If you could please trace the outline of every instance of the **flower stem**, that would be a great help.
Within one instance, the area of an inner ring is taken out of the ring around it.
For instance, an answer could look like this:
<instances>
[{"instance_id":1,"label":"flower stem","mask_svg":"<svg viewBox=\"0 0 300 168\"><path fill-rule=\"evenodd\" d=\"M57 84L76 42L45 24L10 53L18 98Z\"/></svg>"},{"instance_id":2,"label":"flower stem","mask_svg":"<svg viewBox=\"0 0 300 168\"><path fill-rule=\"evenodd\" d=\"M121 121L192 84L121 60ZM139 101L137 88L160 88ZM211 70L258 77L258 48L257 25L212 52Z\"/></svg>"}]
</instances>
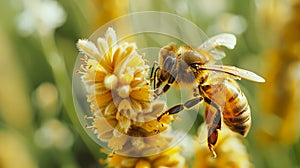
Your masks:
<instances>
[{"instance_id":1,"label":"flower stem","mask_svg":"<svg viewBox=\"0 0 300 168\"><path fill-rule=\"evenodd\" d=\"M50 32L48 33L40 33L40 38L42 47L44 54L44 55L52 70L53 75L60 94L61 99L64 107L71 121L74 125L75 129L80 135L83 140L92 153L94 157L98 159L99 151L98 153L99 146L88 137L80 123L76 115L75 109L73 104L72 93L72 88L70 76L68 74L65 62L63 56L59 53L56 45L54 36L54 32Z\"/></svg>"}]
</instances>

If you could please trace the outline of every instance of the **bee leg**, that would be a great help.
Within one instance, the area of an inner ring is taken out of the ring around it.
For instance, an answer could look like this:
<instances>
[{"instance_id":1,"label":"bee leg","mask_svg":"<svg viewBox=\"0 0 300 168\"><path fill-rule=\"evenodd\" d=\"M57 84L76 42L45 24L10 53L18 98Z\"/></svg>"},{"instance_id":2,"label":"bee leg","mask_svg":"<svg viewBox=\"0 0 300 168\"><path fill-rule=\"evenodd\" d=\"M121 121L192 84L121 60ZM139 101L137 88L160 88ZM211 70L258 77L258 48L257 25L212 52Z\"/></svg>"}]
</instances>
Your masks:
<instances>
[{"instance_id":1,"label":"bee leg","mask_svg":"<svg viewBox=\"0 0 300 168\"><path fill-rule=\"evenodd\" d=\"M218 136L219 132L218 132L221 128L221 121L217 114L214 118L214 121L215 122L215 120L219 120L218 123L215 123L211 124L213 125L208 126L208 138L207 136L208 146L209 149L212 153L212 157L216 158L217 156L216 152L214 151L214 147L217 142L218 138Z\"/></svg>"},{"instance_id":2,"label":"bee leg","mask_svg":"<svg viewBox=\"0 0 300 168\"><path fill-rule=\"evenodd\" d=\"M152 69L151 67L150 80L151 84L153 81L154 83L153 85L155 89L156 87L156 85L157 71L161 68L157 65L159 64L155 61L153 64Z\"/></svg>"},{"instance_id":3,"label":"bee leg","mask_svg":"<svg viewBox=\"0 0 300 168\"><path fill-rule=\"evenodd\" d=\"M158 64L155 60L151 69L150 78L150 79L154 77L155 77L154 70L156 70L158 67L159 69ZM154 75L154 76L153 77L153 75Z\"/></svg>"},{"instance_id":4,"label":"bee leg","mask_svg":"<svg viewBox=\"0 0 300 168\"><path fill-rule=\"evenodd\" d=\"M157 119L159 122L162 117L163 116L167 114L172 115L180 112L184 110L189 109L200 103L203 99L203 97L199 96L194 98L193 98L186 101L185 103L176 105L170 108L157 117Z\"/></svg>"},{"instance_id":5,"label":"bee leg","mask_svg":"<svg viewBox=\"0 0 300 168\"><path fill-rule=\"evenodd\" d=\"M156 76L160 76L161 70L159 66L155 69L154 74L154 78L153 83L154 89L155 89L159 88L162 83L162 81L160 80L161 79ZM157 84L156 81L156 80L158 80Z\"/></svg>"},{"instance_id":6,"label":"bee leg","mask_svg":"<svg viewBox=\"0 0 300 168\"><path fill-rule=\"evenodd\" d=\"M212 152L212 156L216 159L217 155L213 148L216 143L217 143L218 137L219 132L218 132L221 128L221 111L219 106L208 98L205 97L204 100L209 106L205 110L205 117L206 123L208 126L208 135L207 139L208 145L209 150ZM215 107L213 108L217 111L215 111L209 107Z\"/></svg>"},{"instance_id":7,"label":"bee leg","mask_svg":"<svg viewBox=\"0 0 300 168\"><path fill-rule=\"evenodd\" d=\"M168 91L175 81L175 77L177 76L177 72L176 72L172 74L168 80L167 84L165 84L162 90L160 91L162 92L158 92L158 90L155 91L157 97L163 94L164 93L166 93Z\"/></svg>"}]
</instances>

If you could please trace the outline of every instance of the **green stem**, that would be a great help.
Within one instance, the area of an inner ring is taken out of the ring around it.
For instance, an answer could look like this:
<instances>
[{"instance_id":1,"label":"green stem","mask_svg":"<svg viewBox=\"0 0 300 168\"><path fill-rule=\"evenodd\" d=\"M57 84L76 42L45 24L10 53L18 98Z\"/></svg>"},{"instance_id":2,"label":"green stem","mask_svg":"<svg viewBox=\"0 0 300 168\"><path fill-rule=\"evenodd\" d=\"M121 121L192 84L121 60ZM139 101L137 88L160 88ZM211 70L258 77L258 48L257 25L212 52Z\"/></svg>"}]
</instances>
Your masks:
<instances>
[{"instance_id":1,"label":"green stem","mask_svg":"<svg viewBox=\"0 0 300 168\"><path fill-rule=\"evenodd\" d=\"M60 94L62 101L64 107L72 123L73 123L76 130L82 138L83 140L86 144L91 152L92 152L93 156L98 159L99 155L99 149L100 147L93 141L89 138L80 123L80 122L77 117L73 103L72 94L72 90L71 79L68 74L65 62L63 56L60 55L58 51L55 41L54 36L54 32L50 32L45 34L40 34L40 37L42 46L44 53L44 55L49 64L52 69L53 75Z\"/></svg>"}]
</instances>

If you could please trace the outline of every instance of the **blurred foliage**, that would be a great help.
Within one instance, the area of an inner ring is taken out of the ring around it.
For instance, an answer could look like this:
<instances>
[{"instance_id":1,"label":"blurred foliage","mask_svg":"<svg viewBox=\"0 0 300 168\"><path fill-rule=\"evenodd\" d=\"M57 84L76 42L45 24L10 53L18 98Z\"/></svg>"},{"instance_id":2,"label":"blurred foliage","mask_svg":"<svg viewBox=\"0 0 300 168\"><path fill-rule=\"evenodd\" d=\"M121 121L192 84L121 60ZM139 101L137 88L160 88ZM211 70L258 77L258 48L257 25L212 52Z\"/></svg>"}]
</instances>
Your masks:
<instances>
[{"instance_id":1,"label":"blurred foliage","mask_svg":"<svg viewBox=\"0 0 300 168\"><path fill-rule=\"evenodd\" d=\"M0 5L0 75L1 79L0 96L0 167L7 168L22 167L27 168L44 167L42 168L63 167L73 168L82 167L100 167L98 159L106 156L99 152L99 147L87 136L77 118L72 101L71 88L71 81L73 73L73 68L78 52L75 44L79 38L87 38L100 26L110 20L127 13L149 10L162 11L178 14L190 20L200 27L209 36L224 32L230 32L237 35L238 41L235 50L227 51L227 57L223 59L223 64L234 65L262 74L267 80L267 84L256 84L245 81L239 82L247 97L252 109L253 126L247 138L243 139L252 162L255 167L300 167L300 145L299 141L300 115L299 99L300 95L300 63L300 21L300 0L268 0L264 1L238 0L147 0L143 1L135 0L118 1L114 0L94 0L90 1L76 0L1 0Z\"/></svg>"}]
</instances>

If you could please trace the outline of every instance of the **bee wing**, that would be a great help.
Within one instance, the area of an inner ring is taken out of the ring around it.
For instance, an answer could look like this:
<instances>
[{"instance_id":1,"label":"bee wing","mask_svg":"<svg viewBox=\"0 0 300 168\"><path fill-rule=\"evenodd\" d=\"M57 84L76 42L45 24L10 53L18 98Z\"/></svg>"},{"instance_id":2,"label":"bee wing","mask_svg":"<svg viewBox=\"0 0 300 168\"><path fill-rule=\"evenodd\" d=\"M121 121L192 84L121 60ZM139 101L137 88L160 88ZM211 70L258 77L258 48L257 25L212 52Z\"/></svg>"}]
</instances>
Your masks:
<instances>
[{"instance_id":1,"label":"bee wing","mask_svg":"<svg viewBox=\"0 0 300 168\"><path fill-rule=\"evenodd\" d=\"M198 47L204 50L211 53L215 60L220 60L225 57L225 54L223 50L218 47L223 46L224 46L228 48L228 49L232 49L235 47L236 43L236 39L235 35L227 33L221 33L223 34L219 34L210 38Z\"/></svg>"},{"instance_id":2,"label":"bee wing","mask_svg":"<svg viewBox=\"0 0 300 168\"><path fill-rule=\"evenodd\" d=\"M208 131L208 126L205 122L203 123L202 123L198 129L197 133L198 135L197 139L200 144L202 144L207 143Z\"/></svg>"},{"instance_id":3,"label":"bee wing","mask_svg":"<svg viewBox=\"0 0 300 168\"><path fill-rule=\"evenodd\" d=\"M226 73L233 76L240 78L246 79L251 81L263 83L264 81L265 83L265 79L258 75L250 71L243 69L232 66L220 65L211 65L207 66L203 66L199 68L203 70L208 70L213 71Z\"/></svg>"}]
</instances>

